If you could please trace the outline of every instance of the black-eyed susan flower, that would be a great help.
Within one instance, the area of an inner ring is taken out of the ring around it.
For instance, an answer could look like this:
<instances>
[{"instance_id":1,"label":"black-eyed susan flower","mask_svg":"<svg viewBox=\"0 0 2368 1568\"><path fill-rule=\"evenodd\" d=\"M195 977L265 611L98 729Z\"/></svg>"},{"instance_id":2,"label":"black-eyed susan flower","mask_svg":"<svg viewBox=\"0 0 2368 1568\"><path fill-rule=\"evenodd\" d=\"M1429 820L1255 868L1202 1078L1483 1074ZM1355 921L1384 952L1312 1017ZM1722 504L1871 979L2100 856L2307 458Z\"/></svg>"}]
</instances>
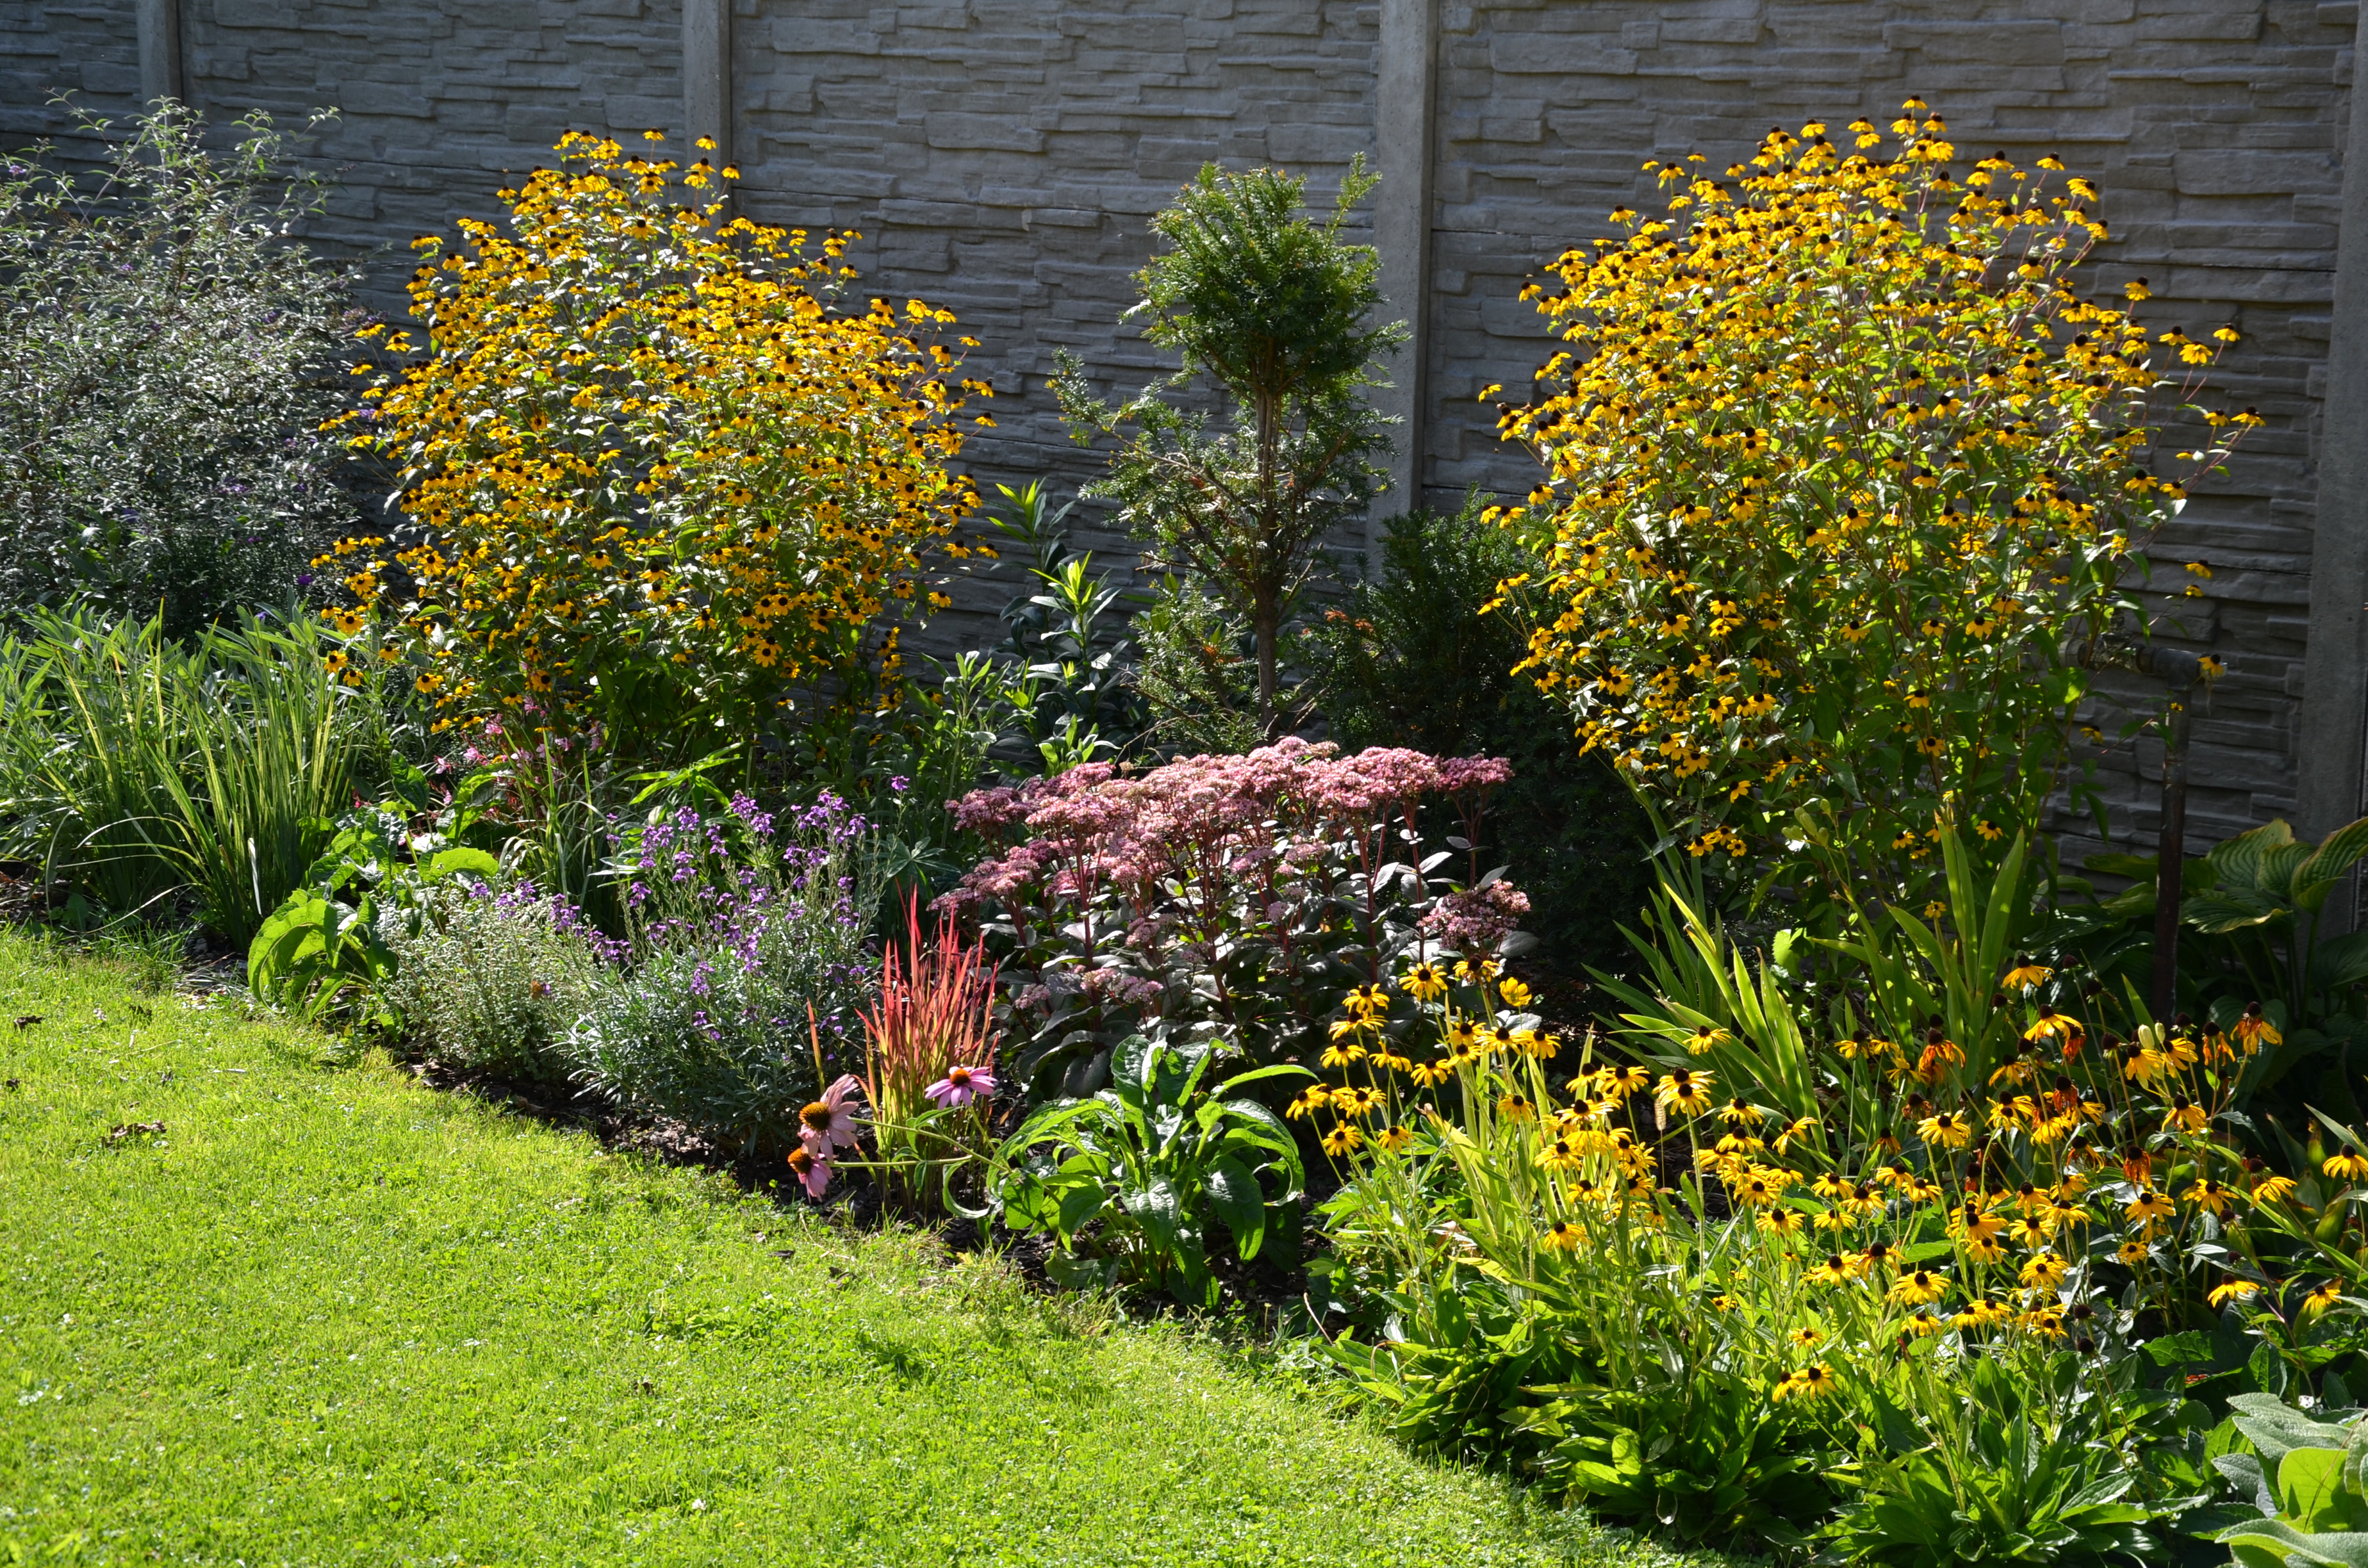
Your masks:
<instances>
[{"instance_id":1,"label":"black-eyed susan flower","mask_svg":"<svg viewBox=\"0 0 2368 1568\"><path fill-rule=\"evenodd\" d=\"M1856 1272L1849 1259L1839 1254L1832 1254L1824 1262L1808 1270L1806 1277L1811 1283L1831 1287L1848 1283L1856 1278Z\"/></svg>"},{"instance_id":2,"label":"black-eyed susan flower","mask_svg":"<svg viewBox=\"0 0 2368 1568\"><path fill-rule=\"evenodd\" d=\"M1439 966L1428 960L1421 960L1413 964L1397 978L1400 988L1421 1003L1436 1002L1447 993L1448 980Z\"/></svg>"},{"instance_id":3,"label":"black-eyed susan flower","mask_svg":"<svg viewBox=\"0 0 2368 1568\"><path fill-rule=\"evenodd\" d=\"M1659 1104L1689 1115L1701 1115L1710 1108L1714 1074L1702 1071L1676 1068L1661 1078L1655 1096Z\"/></svg>"},{"instance_id":4,"label":"black-eyed susan flower","mask_svg":"<svg viewBox=\"0 0 2368 1568\"><path fill-rule=\"evenodd\" d=\"M1838 1387L1838 1381L1829 1364L1820 1361L1794 1370L1778 1383L1770 1398L1775 1403L1819 1398L1830 1393Z\"/></svg>"},{"instance_id":5,"label":"black-eyed susan flower","mask_svg":"<svg viewBox=\"0 0 2368 1568\"><path fill-rule=\"evenodd\" d=\"M2323 1173L2337 1181L2358 1182L2368 1180L2368 1157L2363 1157L2353 1144L2345 1143L2337 1153L2327 1158L2322 1165Z\"/></svg>"},{"instance_id":6,"label":"black-eyed susan flower","mask_svg":"<svg viewBox=\"0 0 2368 1568\"><path fill-rule=\"evenodd\" d=\"M1923 1119L1918 1125L1918 1135L1928 1145L1954 1150L1964 1148L1970 1142L1974 1129L1969 1119L1960 1112L1943 1110Z\"/></svg>"},{"instance_id":7,"label":"black-eyed susan flower","mask_svg":"<svg viewBox=\"0 0 2368 1568\"><path fill-rule=\"evenodd\" d=\"M1945 1275L1930 1269L1919 1267L1901 1273L1896 1279L1887 1293L1887 1299L1896 1304L1923 1305L1936 1301L1947 1292L1948 1285Z\"/></svg>"},{"instance_id":8,"label":"black-eyed susan flower","mask_svg":"<svg viewBox=\"0 0 2368 1568\"><path fill-rule=\"evenodd\" d=\"M2248 1300L2259 1293L2261 1287L2258 1282L2240 1278L2230 1278L2212 1290L2207 1296L2207 1303L2215 1310L2231 1302Z\"/></svg>"}]
</instances>

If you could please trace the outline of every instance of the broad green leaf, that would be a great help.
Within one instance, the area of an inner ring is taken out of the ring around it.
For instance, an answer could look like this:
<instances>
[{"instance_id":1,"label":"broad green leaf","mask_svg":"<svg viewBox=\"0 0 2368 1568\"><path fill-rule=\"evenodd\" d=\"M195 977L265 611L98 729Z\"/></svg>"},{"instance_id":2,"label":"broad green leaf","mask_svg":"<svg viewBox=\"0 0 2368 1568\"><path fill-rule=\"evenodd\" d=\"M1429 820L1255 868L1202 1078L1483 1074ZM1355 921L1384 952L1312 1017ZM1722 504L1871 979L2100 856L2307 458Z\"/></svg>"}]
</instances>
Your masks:
<instances>
[{"instance_id":1,"label":"broad green leaf","mask_svg":"<svg viewBox=\"0 0 2368 1568\"><path fill-rule=\"evenodd\" d=\"M2281 1520L2265 1519L2245 1522L2223 1530L2212 1539L2235 1547L2251 1546L2274 1554L2283 1553L2285 1564L2324 1565L2328 1568L2368 1568L2368 1532L2305 1533Z\"/></svg>"},{"instance_id":2,"label":"broad green leaf","mask_svg":"<svg viewBox=\"0 0 2368 1568\"><path fill-rule=\"evenodd\" d=\"M2215 845L2205 857L2218 874L2221 890L2227 892L2254 891L2261 887L2260 870L2263 857L2272 848L2294 843L2290 825L2281 818Z\"/></svg>"},{"instance_id":3,"label":"broad green leaf","mask_svg":"<svg viewBox=\"0 0 2368 1568\"><path fill-rule=\"evenodd\" d=\"M2368 817L2364 817L2328 835L2294 873L2291 883L2297 892L2307 885L2333 881L2368 853Z\"/></svg>"},{"instance_id":4,"label":"broad green leaf","mask_svg":"<svg viewBox=\"0 0 2368 1568\"><path fill-rule=\"evenodd\" d=\"M1247 1259L1256 1256L1263 1242L1265 1227L1265 1198L1255 1176L1239 1160L1229 1155L1214 1161L1207 1171L1205 1189L1212 1210L1235 1235L1239 1257Z\"/></svg>"},{"instance_id":5,"label":"broad green leaf","mask_svg":"<svg viewBox=\"0 0 2368 1568\"><path fill-rule=\"evenodd\" d=\"M2353 1522L2341 1479L2345 1453L2334 1449L2299 1448L2288 1451L2277 1465L2276 1487L2281 1514L2300 1528L2313 1531L2348 1526Z\"/></svg>"},{"instance_id":6,"label":"broad green leaf","mask_svg":"<svg viewBox=\"0 0 2368 1568\"><path fill-rule=\"evenodd\" d=\"M2351 1433L2342 1426L2319 1422L2288 1405L2274 1394L2255 1392L2237 1395L2230 1400L2232 1417L2239 1430L2259 1449L2266 1463L2276 1463L2295 1449L2322 1449L2339 1451L2346 1447Z\"/></svg>"},{"instance_id":7,"label":"broad green leaf","mask_svg":"<svg viewBox=\"0 0 2368 1568\"><path fill-rule=\"evenodd\" d=\"M500 865L496 858L484 850L463 846L455 846L437 852L422 870L426 880L434 881L461 873L491 878L499 875Z\"/></svg>"},{"instance_id":8,"label":"broad green leaf","mask_svg":"<svg viewBox=\"0 0 2368 1568\"><path fill-rule=\"evenodd\" d=\"M2290 909L2282 901L2269 894L2249 889L2229 890L2225 881L2221 888L2184 899L2180 911L2181 923L2206 935L2218 935L2267 924L2290 915Z\"/></svg>"},{"instance_id":9,"label":"broad green leaf","mask_svg":"<svg viewBox=\"0 0 2368 1568\"><path fill-rule=\"evenodd\" d=\"M1121 1194L1120 1200L1126 1212L1141 1226L1155 1253L1162 1256L1172 1256L1177 1251L1183 1221L1179 1199L1170 1182L1160 1177L1145 1187Z\"/></svg>"}]
</instances>

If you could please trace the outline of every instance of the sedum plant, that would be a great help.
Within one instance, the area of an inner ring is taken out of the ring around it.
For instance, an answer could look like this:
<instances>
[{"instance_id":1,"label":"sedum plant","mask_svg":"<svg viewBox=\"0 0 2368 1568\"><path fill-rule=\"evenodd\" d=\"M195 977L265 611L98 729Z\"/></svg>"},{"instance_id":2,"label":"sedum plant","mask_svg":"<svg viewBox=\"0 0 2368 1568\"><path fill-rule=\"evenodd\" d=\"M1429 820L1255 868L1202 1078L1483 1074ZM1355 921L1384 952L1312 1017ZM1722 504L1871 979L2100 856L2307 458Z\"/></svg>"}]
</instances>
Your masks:
<instances>
[{"instance_id":1,"label":"sedum plant","mask_svg":"<svg viewBox=\"0 0 2368 1568\"><path fill-rule=\"evenodd\" d=\"M1535 400L1504 406L1500 429L1534 450L1548 474L1507 520L1541 549L1528 669L1697 855L1751 856L1782 881L1872 885L1896 899L1927 883L1945 824L1993 844L2035 828L2071 757L2072 721L2100 643L2128 628L2151 567L2143 550L2252 414L2203 414L2217 445L2178 455L2175 479L2157 476L2159 405L2188 394L2218 348L2079 296L2075 270L2104 235L2095 188L2051 157L2026 170L1997 157L1958 168L1941 120L1910 99L1885 155L1875 126L1859 119L1838 145L1821 122L1770 136L1721 180L1684 165L1645 165L1673 194L1662 217L1615 210L1622 235L1562 256L1552 281L1525 290L1569 346L1541 369ZM1802 812L1823 821L1840 858L1808 847Z\"/></svg>"},{"instance_id":2,"label":"sedum plant","mask_svg":"<svg viewBox=\"0 0 2368 1568\"><path fill-rule=\"evenodd\" d=\"M1304 181L1270 168L1229 174L1210 164L1152 223L1169 248L1137 275L1149 342L1181 356L1180 370L1119 406L1094 398L1075 358L1063 352L1052 384L1073 432L1082 442L1126 429L1107 479L1087 493L1114 499L1120 517L1169 567L1185 573L1246 621L1255 648L1257 720L1269 738L1277 726L1281 626L1316 564L1318 542L1363 511L1380 479L1372 460L1388 448L1384 421L1361 395L1375 380L1374 358L1405 340L1405 325L1369 324L1380 298L1376 253L1340 237L1349 212L1377 181L1357 162L1344 181L1328 223L1303 217ZM1212 431L1207 413L1169 403L1165 395L1204 381L1224 404L1225 426Z\"/></svg>"},{"instance_id":3,"label":"sedum plant","mask_svg":"<svg viewBox=\"0 0 2368 1568\"><path fill-rule=\"evenodd\" d=\"M40 149L8 157L0 175L0 615L85 598L113 613L159 617L171 638L254 607L276 607L301 588L307 560L352 523L353 506L337 481L344 456L317 427L340 406L327 378L346 327L343 281L290 236L320 204L324 187L292 165L298 140L258 113L230 124L225 148L208 151L203 121L190 110L165 101L126 129L85 117L82 129L114 144L101 166L79 176L59 171Z\"/></svg>"},{"instance_id":4,"label":"sedum plant","mask_svg":"<svg viewBox=\"0 0 2368 1568\"><path fill-rule=\"evenodd\" d=\"M427 340L366 329L402 367L379 381L353 422L353 445L393 463L417 542L359 539L339 546L338 568L359 605L380 610L391 643L407 650L440 726L541 710L541 723L564 735L601 725L614 744L637 755L695 756L817 708L824 687L841 699L894 695L899 629L879 623L944 603L925 583L934 557L963 552L950 532L977 497L947 466L962 446L954 413L985 385L959 379L957 355L933 336L953 318L919 301L840 311L847 235L809 236L725 216L722 190L735 171L625 154L616 142L572 133L560 143L561 163L505 193L507 225L464 220L459 246L429 235L411 295ZM359 628L360 612L340 608L332 619Z\"/></svg>"},{"instance_id":5,"label":"sedum plant","mask_svg":"<svg viewBox=\"0 0 2368 1568\"><path fill-rule=\"evenodd\" d=\"M1528 898L1474 848L1486 798L1509 774L1500 758L1438 758L1397 748L1372 748L1349 757L1291 737L1243 756L1194 756L1130 777L1105 762L970 795L953 804L956 824L997 848L939 903L976 918L998 954L1007 995L1001 1016L1010 1069L1036 1100L1089 1093L1105 1082L1114 1052L1133 1034L1219 1045L1256 1064L1318 1062L1332 1047L1325 1017L1350 988L1377 983L1402 953L1491 955L1518 943ZM1427 803L1463 819L1462 857L1426 839L1420 817Z\"/></svg>"}]
</instances>

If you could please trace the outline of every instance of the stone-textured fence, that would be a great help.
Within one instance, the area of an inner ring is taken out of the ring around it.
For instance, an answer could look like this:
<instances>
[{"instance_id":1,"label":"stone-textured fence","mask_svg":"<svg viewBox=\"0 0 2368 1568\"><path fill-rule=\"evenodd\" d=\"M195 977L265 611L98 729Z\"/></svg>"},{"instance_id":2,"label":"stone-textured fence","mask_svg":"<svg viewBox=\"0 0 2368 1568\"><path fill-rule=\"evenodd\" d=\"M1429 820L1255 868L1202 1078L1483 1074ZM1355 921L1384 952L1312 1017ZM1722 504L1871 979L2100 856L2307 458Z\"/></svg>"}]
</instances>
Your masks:
<instances>
[{"instance_id":1,"label":"stone-textured fence","mask_svg":"<svg viewBox=\"0 0 2368 1568\"><path fill-rule=\"evenodd\" d=\"M2217 374L2218 396L2269 418L2163 541L2164 562L2209 561L2204 599L2183 601L2182 642L2218 652L2230 667L2197 725L2191 831L2206 840L2281 813L2313 832L2350 819L2361 805L2368 495L2368 192L2343 189L2359 7L2290 0L1128 0L1099 9L1043 0L0 0L0 132L12 145L63 131L56 89L105 114L169 91L219 119L258 107L282 118L333 105L342 115L319 149L342 183L313 239L372 256L372 299L397 311L410 237L489 206L501 172L533 166L566 128L719 135L744 173L741 200L758 219L860 230L865 289L950 305L984 345L973 365L998 388L997 429L970 452L983 480L1083 479L1094 460L1065 442L1042 384L1054 348L1069 347L1108 381L1143 377L1155 361L1115 321L1147 249L1146 219L1205 161L1287 165L1326 190L1360 151L1384 176L1371 218L1395 308L1421 328L1392 398L1408 424L1398 493L1451 505L1468 488L1526 489L1527 460L1497 443L1479 387L1524 384L1547 348L1521 280L1653 189L1640 164L1699 150L1723 167L1773 125L1891 114L1912 91L1937 106L1966 155L2057 153L2101 185L2113 236L2093 274L2100 290L2147 277L2154 321L2199 335L2233 321L2246 336ZM2153 751L2111 758L2129 827L2151 831Z\"/></svg>"}]
</instances>

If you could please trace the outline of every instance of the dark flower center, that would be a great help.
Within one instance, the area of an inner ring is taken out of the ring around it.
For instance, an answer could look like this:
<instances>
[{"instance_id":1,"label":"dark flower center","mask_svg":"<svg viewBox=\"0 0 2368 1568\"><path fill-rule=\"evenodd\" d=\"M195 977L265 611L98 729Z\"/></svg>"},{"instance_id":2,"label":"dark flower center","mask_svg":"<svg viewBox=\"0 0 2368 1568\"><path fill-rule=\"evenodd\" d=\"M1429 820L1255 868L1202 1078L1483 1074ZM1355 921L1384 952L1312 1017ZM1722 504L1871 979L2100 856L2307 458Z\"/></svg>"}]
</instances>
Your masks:
<instances>
[{"instance_id":1,"label":"dark flower center","mask_svg":"<svg viewBox=\"0 0 2368 1568\"><path fill-rule=\"evenodd\" d=\"M835 1113L832 1107L823 1102L813 1102L804 1107L801 1113L802 1123L807 1128L817 1131L826 1131L832 1124Z\"/></svg>"}]
</instances>

